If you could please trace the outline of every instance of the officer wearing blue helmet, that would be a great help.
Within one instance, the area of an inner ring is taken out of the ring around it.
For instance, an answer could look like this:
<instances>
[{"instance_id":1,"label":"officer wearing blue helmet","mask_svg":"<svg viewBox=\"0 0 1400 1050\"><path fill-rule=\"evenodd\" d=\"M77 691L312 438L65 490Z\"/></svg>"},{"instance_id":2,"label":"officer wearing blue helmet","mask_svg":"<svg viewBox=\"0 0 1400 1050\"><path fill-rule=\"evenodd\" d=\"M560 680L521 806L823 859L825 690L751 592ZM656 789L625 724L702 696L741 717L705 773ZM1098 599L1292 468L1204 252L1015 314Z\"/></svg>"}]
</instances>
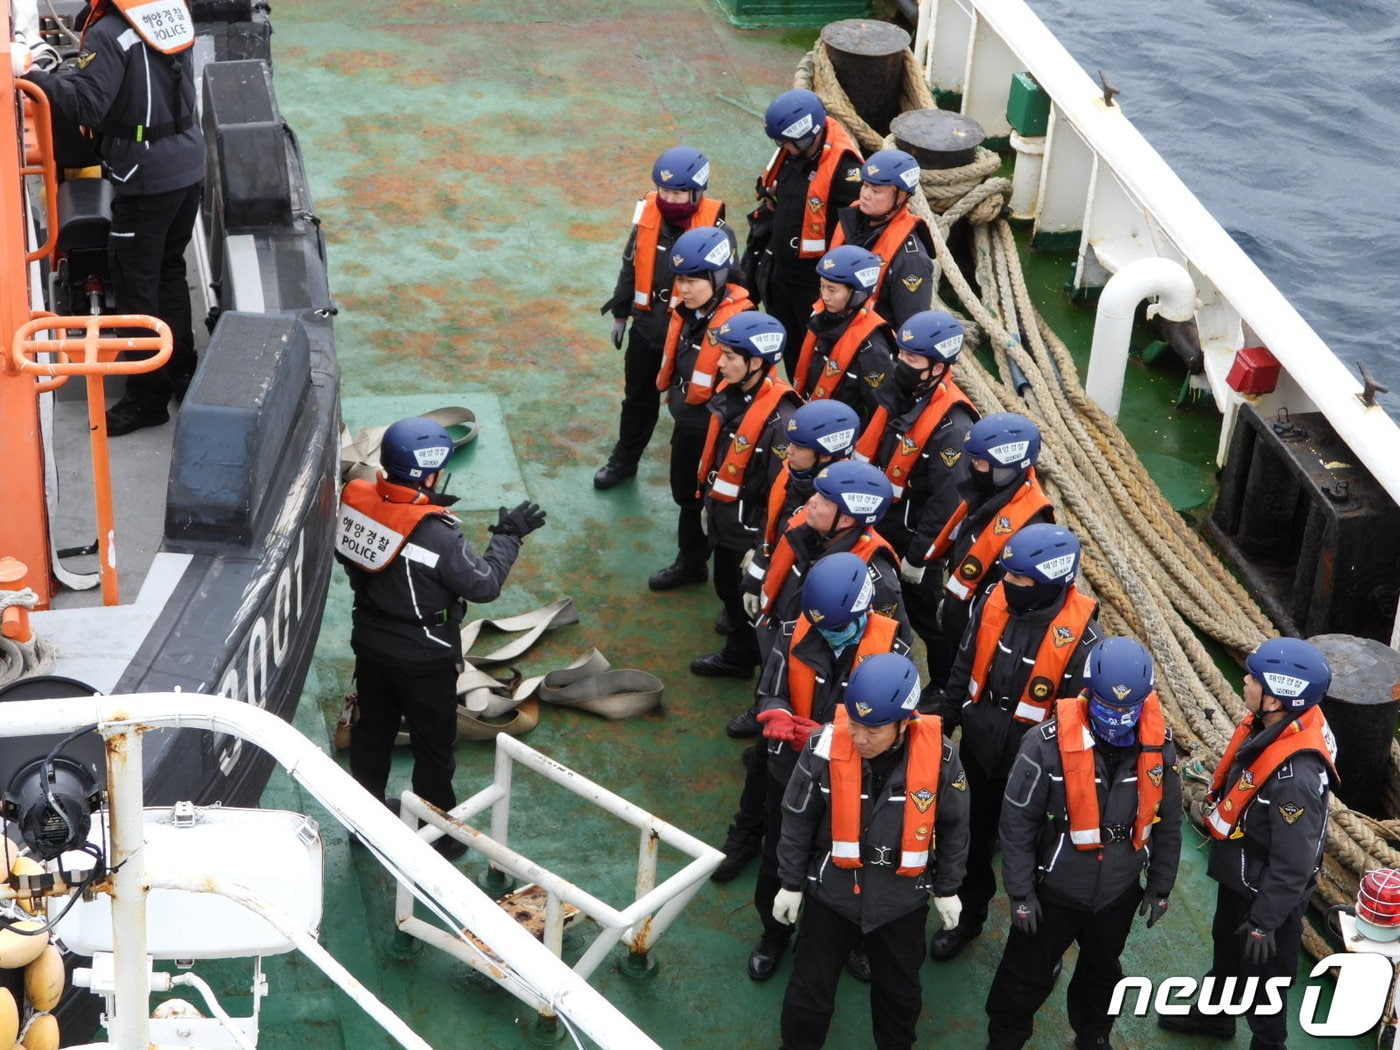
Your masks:
<instances>
[{"instance_id":1,"label":"officer wearing blue helmet","mask_svg":"<svg viewBox=\"0 0 1400 1050\"><path fill-rule=\"evenodd\" d=\"M605 465L594 474L594 487L605 490L634 475L655 427L660 410L655 381L660 366L670 318L669 305L673 282L670 255L675 240L688 229L711 226L724 227L724 203L706 195L710 176L710 163L703 153L691 147L679 146L665 150L653 165L652 180L656 188L637 203L612 299L601 310L612 317L611 340L621 350L629 318L633 321L624 357L624 395L621 407L618 438Z\"/></svg>"},{"instance_id":2,"label":"officer wearing blue helmet","mask_svg":"<svg viewBox=\"0 0 1400 1050\"><path fill-rule=\"evenodd\" d=\"M351 644L354 652L359 718L350 738L351 775L376 798L384 801L393 745L402 719L408 723L414 758L412 790L440 809L452 809L456 800L452 785L456 731L456 683L461 660L461 627L468 601L489 602L498 596L525 537L545 524L545 514L529 500L511 509L501 507L486 550L478 556L463 536L460 521L447 509L457 498L442 494L443 468L454 451L454 440L442 426L423 417L399 420L386 430L381 445L381 469L375 482L352 480L343 487L338 517L336 559L345 567L354 596ZM445 836L436 843L440 852L455 858L465 852L465 845Z\"/></svg>"},{"instance_id":3,"label":"officer wearing blue helmet","mask_svg":"<svg viewBox=\"0 0 1400 1050\"><path fill-rule=\"evenodd\" d=\"M1258 992L1246 1016L1255 1049L1274 1050L1285 1046L1290 1007L1262 1014L1269 979L1295 976L1304 913L1316 883L1326 838L1331 785L1336 782L1336 745L1319 705L1331 684L1332 671L1322 651L1299 638L1277 638L1264 642L1247 658L1244 700L1248 713L1236 729L1217 767L1206 799L1205 824L1212 841L1207 871L1218 884L1210 974L1217 978L1258 979ZM1230 1039L1234 1035L1236 1017L1203 1014L1194 1008L1187 1015L1158 1017L1158 1026L1173 1031Z\"/></svg>"},{"instance_id":4,"label":"officer wearing blue helmet","mask_svg":"<svg viewBox=\"0 0 1400 1050\"><path fill-rule=\"evenodd\" d=\"M894 337L883 317L873 309L873 294L879 282L882 261L875 255L855 245L843 245L828 252L818 261L819 299L809 319L794 378L795 389L810 400L837 399L858 410L863 422L868 421L876 408L875 392L893 370Z\"/></svg>"},{"instance_id":5,"label":"officer wearing blue helmet","mask_svg":"<svg viewBox=\"0 0 1400 1050\"><path fill-rule=\"evenodd\" d=\"M842 209L832 245L850 244L867 249L880 258L882 266L873 304L874 310L897 328L914 314L929 309L937 281L933 239L925 221L912 214L907 204L920 179L919 162L911 155L899 149L883 149L871 155L861 167L862 187L857 203Z\"/></svg>"},{"instance_id":6,"label":"officer wearing blue helmet","mask_svg":"<svg viewBox=\"0 0 1400 1050\"><path fill-rule=\"evenodd\" d=\"M766 527L768 495L786 456L788 423L801 402L788 384L774 374L783 352L786 335L779 321L761 311L745 311L730 318L714 333L721 349L719 372L722 381L708 404L710 420L695 482L704 500L708 539L714 551L714 585L731 629L721 650L695 658L689 667L695 675L751 678L761 660L753 626L745 615L742 602L743 560L761 538Z\"/></svg>"},{"instance_id":7,"label":"officer wearing blue helmet","mask_svg":"<svg viewBox=\"0 0 1400 1050\"><path fill-rule=\"evenodd\" d=\"M788 452L783 469L774 487L779 499L770 499L768 527L762 542L769 547L794 513L810 499L817 475L831 463L848 458L853 449L861 427L859 416L852 408L838 401L824 400L806 403L796 410L788 425ZM756 605L751 614L757 615ZM756 581L752 591L757 593Z\"/></svg>"},{"instance_id":8,"label":"officer wearing blue helmet","mask_svg":"<svg viewBox=\"0 0 1400 1050\"><path fill-rule=\"evenodd\" d=\"M938 698L946 732L961 724L960 752L969 781L973 818L966 877L959 893L965 907L960 922L935 934L929 950L935 959L950 959L981 932L996 885L993 863L997 828L1009 774L1026 731L1050 718L1056 698L1077 695L1088 654L1102 635L1095 618L1097 603L1073 586L1082 553L1079 541L1069 530L1052 524L1032 524L1020 530L1005 544L1001 554L1002 580L977 601L945 686Z\"/></svg>"},{"instance_id":9,"label":"officer wearing blue helmet","mask_svg":"<svg viewBox=\"0 0 1400 1050\"><path fill-rule=\"evenodd\" d=\"M840 123L829 117L819 97L809 90L795 89L780 94L765 112L765 133L778 147L756 186L758 205L748 218L750 226L742 267L746 283L770 313L782 322L788 335L784 364L792 377L812 306L819 293L815 265L829 247L839 210L853 203L859 195L861 156L857 145Z\"/></svg>"},{"instance_id":10,"label":"officer wearing blue helmet","mask_svg":"<svg viewBox=\"0 0 1400 1050\"><path fill-rule=\"evenodd\" d=\"M677 553L673 563L651 574L647 585L655 592L706 581L710 546L702 525L702 502L695 483L697 467L704 448L710 416L708 403L720 381L719 370L721 351L717 333L732 317L753 307L746 290L730 280L734 264L732 231L717 227L696 227L677 237L670 256L675 288L668 331L655 384L664 394L673 422L669 454L669 480L673 499L678 508Z\"/></svg>"},{"instance_id":11,"label":"officer wearing blue helmet","mask_svg":"<svg viewBox=\"0 0 1400 1050\"><path fill-rule=\"evenodd\" d=\"M1178 869L1181 841L1181 787L1174 742L1155 691L1153 659L1145 647L1131 637L1109 637L1098 643L1089 654L1082 694L1057 700L1055 718L1026 733L1008 779L999 827L1005 889L1011 900L1012 928L986 1001L990 1050L1018 1050L1032 1038L1035 1013L1052 991L1059 963L1072 942L1080 948L1067 992L1067 1012L1078 1050L1110 1046L1112 994L1123 973L1119 960L1136 914L1145 917L1149 930L1166 912Z\"/></svg>"},{"instance_id":12,"label":"officer wearing blue helmet","mask_svg":"<svg viewBox=\"0 0 1400 1050\"><path fill-rule=\"evenodd\" d=\"M913 1048L922 1004L920 973L930 896L945 924L955 925L960 908L957 892L966 854L969 818L966 782L956 750L943 738L937 717L916 717L920 675L910 659L895 652L867 656L851 673L837 719L807 740L783 798L774 917L788 926L802 920L793 973L782 1005L782 1046L821 1048L829 1030L838 978L850 950L863 939L872 977L870 1000L874 1045L883 1048Z\"/></svg>"}]
</instances>

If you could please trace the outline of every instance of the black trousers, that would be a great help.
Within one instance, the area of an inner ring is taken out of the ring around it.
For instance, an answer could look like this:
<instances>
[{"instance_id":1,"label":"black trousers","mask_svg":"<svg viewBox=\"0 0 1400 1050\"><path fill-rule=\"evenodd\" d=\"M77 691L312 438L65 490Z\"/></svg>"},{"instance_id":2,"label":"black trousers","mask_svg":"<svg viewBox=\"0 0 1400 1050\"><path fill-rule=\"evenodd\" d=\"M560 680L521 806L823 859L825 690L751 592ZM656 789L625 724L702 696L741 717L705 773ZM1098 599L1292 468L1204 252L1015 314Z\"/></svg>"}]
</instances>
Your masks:
<instances>
[{"instance_id":1,"label":"black trousers","mask_svg":"<svg viewBox=\"0 0 1400 1050\"><path fill-rule=\"evenodd\" d=\"M1265 1000L1265 988L1269 979L1275 977L1292 977L1296 974L1303 920L1308 901L1306 897L1298 903L1275 933L1276 952L1272 959L1261 965L1247 963L1243 958L1243 938L1237 930L1248 921L1252 901L1221 886L1217 892L1217 904L1212 926L1213 962L1208 975L1220 978L1233 976L1242 979L1254 976L1259 978L1255 1006ZM1250 1050L1284 1050L1287 1038L1287 1018L1291 1010L1288 1002L1290 987L1285 992L1285 1009L1275 1015L1261 1015L1252 1010L1245 1015L1253 1036Z\"/></svg>"},{"instance_id":2,"label":"black trousers","mask_svg":"<svg viewBox=\"0 0 1400 1050\"><path fill-rule=\"evenodd\" d=\"M782 800L786 787L769 774L766 760L762 770L765 782L762 800L764 827L759 869L755 884L753 902L762 926L764 938L773 941L786 941L792 934L794 928L776 920L772 915L774 900L781 885L778 875L777 851L782 829ZM766 748L760 745L760 749L766 756Z\"/></svg>"},{"instance_id":3,"label":"black trousers","mask_svg":"<svg viewBox=\"0 0 1400 1050\"><path fill-rule=\"evenodd\" d=\"M723 650L727 658L736 664L757 666L759 662L759 649L754 627L748 619L742 604L742 584L744 572L741 564L745 553L720 546L714 549L714 591L723 604L733 630L725 638Z\"/></svg>"},{"instance_id":4,"label":"black trousers","mask_svg":"<svg viewBox=\"0 0 1400 1050\"><path fill-rule=\"evenodd\" d=\"M364 653L356 653L355 676L358 693L359 720L351 733L350 768L355 781L377 798L384 800L394 743L401 719L407 722L414 759L411 786L417 795L447 811L457 803L451 782L455 769L454 747L456 736L456 669L451 665L437 665L421 672L407 671L403 666L380 663Z\"/></svg>"},{"instance_id":5,"label":"black trousers","mask_svg":"<svg viewBox=\"0 0 1400 1050\"><path fill-rule=\"evenodd\" d=\"M673 500L679 508L677 531L677 562L692 567L703 567L708 563L710 547L702 525L702 500L696 495L698 467L706 443L706 430L677 427L672 432L670 447L669 478Z\"/></svg>"},{"instance_id":6,"label":"black trousers","mask_svg":"<svg viewBox=\"0 0 1400 1050\"><path fill-rule=\"evenodd\" d=\"M659 417L660 397L656 382L662 359L666 327L661 325L659 337L654 326L633 319L624 356L624 395L621 404L618 439L611 457L634 468L639 462L652 436ZM659 304L652 309L662 309Z\"/></svg>"},{"instance_id":7,"label":"black trousers","mask_svg":"<svg viewBox=\"0 0 1400 1050\"><path fill-rule=\"evenodd\" d=\"M814 264L812 270L781 273L771 278L764 294L763 309L783 325L787 336L784 348L784 365L788 381L792 380L807 331L807 323L813 312L813 306L818 297L819 287Z\"/></svg>"},{"instance_id":8,"label":"black trousers","mask_svg":"<svg viewBox=\"0 0 1400 1050\"><path fill-rule=\"evenodd\" d=\"M156 194L119 195L114 197L108 254L116 308L119 313L152 315L166 322L171 328L173 347L168 363L155 371L127 377L126 396L164 406L172 392L172 376L190 375L196 366L189 290L187 286L184 253L191 239L201 197L202 184Z\"/></svg>"},{"instance_id":9,"label":"black trousers","mask_svg":"<svg viewBox=\"0 0 1400 1050\"><path fill-rule=\"evenodd\" d=\"M1114 1021L1107 1013L1114 988L1123 974L1119 960L1132 924L1140 894L1135 890L1098 912L1076 910L1050 900L1041 900L1042 914L1036 935L1026 935L1012 928L984 1006L988 1017L988 1050L1019 1050L1033 1035L1034 1015L1054 988L1054 969L1072 942L1079 945L1077 963L1067 990L1067 1015L1075 1035L1088 1039L1109 1034Z\"/></svg>"},{"instance_id":10,"label":"black trousers","mask_svg":"<svg viewBox=\"0 0 1400 1050\"><path fill-rule=\"evenodd\" d=\"M966 872L958 892L962 905L961 924L978 925L985 921L990 900L995 896L997 884L993 863L997 845L997 833L1007 778L991 776L963 750L963 759L970 796L970 825L969 848Z\"/></svg>"},{"instance_id":11,"label":"black trousers","mask_svg":"<svg viewBox=\"0 0 1400 1050\"><path fill-rule=\"evenodd\" d=\"M927 654L930 689L940 688L946 683L961 636L950 637L940 625L938 615L939 606L946 592L943 586L943 562L928 563L923 579L917 584L902 582L901 588L905 610L914 633L924 642Z\"/></svg>"},{"instance_id":12,"label":"black trousers","mask_svg":"<svg viewBox=\"0 0 1400 1050\"><path fill-rule=\"evenodd\" d=\"M809 895L804 901L796 949L794 969L784 999L781 1017L782 1050L816 1050L824 1045L834 1011L835 990L848 955L862 940L861 927ZM923 1008L920 969L925 957L924 932L929 906L925 904L863 935L871 970L870 1001L874 1046L879 1050L910 1050L915 1044L917 1022Z\"/></svg>"}]
</instances>

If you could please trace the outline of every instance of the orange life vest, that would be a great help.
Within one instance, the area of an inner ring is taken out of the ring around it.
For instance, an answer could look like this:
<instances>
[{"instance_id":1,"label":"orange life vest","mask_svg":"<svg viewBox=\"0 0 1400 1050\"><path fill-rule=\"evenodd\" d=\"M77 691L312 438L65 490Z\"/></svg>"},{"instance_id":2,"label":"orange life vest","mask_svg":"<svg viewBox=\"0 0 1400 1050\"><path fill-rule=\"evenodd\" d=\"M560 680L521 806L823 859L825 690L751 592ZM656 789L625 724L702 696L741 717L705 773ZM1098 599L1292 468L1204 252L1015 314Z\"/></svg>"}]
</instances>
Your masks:
<instances>
[{"instance_id":1,"label":"orange life vest","mask_svg":"<svg viewBox=\"0 0 1400 1050\"><path fill-rule=\"evenodd\" d=\"M1082 694L1076 697L1061 698L1056 705L1058 724L1057 736L1066 793L1071 843L1080 850L1091 851L1101 848L1101 821L1096 779L1095 749L1088 719L1088 696ZM1154 689L1146 698L1136 729L1141 747L1136 761L1137 803L1132 840L1134 850L1142 849L1150 835L1150 828L1157 820L1163 797L1165 724L1159 699Z\"/></svg>"},{"instance_id":2,"label":"orange life vest","mask_svg":"<svg viewBox=\"0 0 1400 1050\"><path fill-rule=\"evenodd\" d=\"M916 229L922 227L927 232L927 223L911 213L906 203L898 209L883 227L874 245L869 249L882 261L876 287L871 291L869 300L872 304L878 300L893 259ZM846 243L845 228L838 223L830 245L833 249Z\"/></svg>"},{"instance_id":3,"label":"orange life vest","mask_svg":"<svg viewBox=\"0 0 1400 1050\"><path fill-rule=\"evenodd\" d=\"M380 572L397 557L413 530L423 518L435 514L453 520L453 516L416 489L391 482L381 472L376 481L353 480L344 485L338 514L336 548L344 557L370 572Z\"/></svg>"},{"instance_id":4,"label":"orange life vest","mask_svg":"<svg viewBox=\"0 0 1400 1050\"><path fill-rule=\"evenodd\" d=\"M814 626L804 612L798 619L789 647L788 677L789 697L794 714L811 720L816 686L816 672L796 655L796 649ZM852 672L868 656L891 652L899 626L896 620L870 611L851 668Z\"/></svg>"},{"instance_id":5,"label":"orange life vest","mask_svg":"<svg viewBox=\"0 0 1400 1050\"><path fill-rule=\"evenodd\" d=\"M120 12L124 19L150 47L165 55L178 54L192 46L195 38L195 27L186 0L105 0L100 4L95 4L85 25L94 25L105 11L108 2Z\"/></svg>"},{"instance_id":6,"label":"orange life vest","mask_svg":"<svg viewBox=\"0 0 1400 1050\"><path fill-rule=\"evenodd\" d=\"M905 802L900 861L896 875L917 876L925 870L935 839L936 808L943 749L941 720L938 716L914 715L907 724ZM838 707L833 725L829 760L832 849L832 862L839 867L849 869L860 868L860 833L862 822L862 760L850 737L848 715L843 705Z\"/></svg>"},{"instance_id":7,"label":"orange life vest","mask_svg":"<svg viewBox=\"0 0 1400 1050\"><path fill-rule=\"evenodd\" d=\"M955 383L946 378L940 382L909 432L900 436L889 462L884 465L885 472L892 485L896 502L902 498L905 484L927 441L953 407L957 405L972 407L970 400ZM882 406L877 408L856 445L853 458L865 462L873 462L879 452L889 420L888 410Z\"/></svg>"},{"instance_id":8,"label":"orange life vest","mask_svg":"<svg viewBox=\"0 0 1400 1050\"><path fill-rule=\"evenodd\" d=\"M860 160L861 155L858 147L844 127L834 118L828 117L825 122L824 138L814 175L808 186L802 226L797 245L799 258L810 259L820 258L827 250L827 221L832 183L843 156L848 153ZM788 153L779 147L761 177L761 185L768 191L775 190L779 171L788 158Z\"/></svg>"},{"instance_id":9,"label":"orange life vest","mask_svg":"<svg viewBox=\"0 0 1400 1050\"><path fill-rule=\"evenodd\" d=\"M1057 694L1061 680L1086 626L1095 613L1097 602L1079 592L1071 584L1068 588L1064 605L1047 627L1024 691L1013 714L1014 720L1034 724L1044 721ZM1010 619L1010 610L1005 599L1005 584L999 582L988 595L983 605L969 685L969 699L974 703L980 700L998 643Z\"/></svg>"},{"instance_id":10,"label":"orange life vest","mask_svg":"<svg viewBox=\"0 0 1400 1050\"><path fill-rule=\"evenodd\" d=\"M796 392L812 401L831 398L841 383L859 348L874 330L886 322L868 305L860 309L830 350L820 377L809 392L808 387L810 369L815 351L817 339L816 333L809 330L804 339L794 377ZM824 308L819 304L814 313L824 313Z\"/></svg>"},{"instance_id":11,"label":"orange life vest","mask_svg":"<svg viewBox=\"0 0 1400 1050\"><path fill-rule=\"evenodd\" d=\"M754 308L747 291L741 286L731 283L726 286L726 293L707 322L705 334L685 394L686 403L694 405L704 404L712 395L716 382L721 351L717 336L719 330L734 314ZM678 300L673 298L671 316L663 352L663 360L656 382L657 389L663 392L667 391L673 378L683 321L675 306Z\"/></svg>"},{"instance_id":12,"label":"orange life vest","mask_svg":"<svg viewBox=\"0 0 1400 1050\"><path fill-rule=\"evenodd\" d=\"M653 299L656 255L664 220L656 203L658 193L651 191L639 204L634 222L637 230L634 259L634 292L633 309L650 311ZM702 196L688 228L714 226L723 209L722 201Z\"/></svg>"},{"instance_id":13,"label":"orange life vest","mask_svg":"<svg viewBox=\"0 0 1400 1050\"><path fill-rule=\"evenodd\" d=\"M806 522L806 510L804 506L790 518L789 527L777 541L763 579L761 602L761 610L765 613L771 611L782 587L796 564L796 554L788 537L788 531ZM899 560L892 546L871 526L865 529L850 550L869 565L875 553L881 550L886 551L895 564Z\"/></svg>"},{"instance_id":14,"label":"orange life vest","mask_svg":"<svg viewBox=\"0 0 1400 1050\"><path fill-rule=\"evenodd\" d=\"M769 492L764 540L765 547L770 550L777 538L783 507L786 501L791 479L788 465L785 461Z\"/></svg>"},{"instance_id":15,"label":"orange life vest","mask_svg":"<svg viewBox=\"0 0 1400 1050\"><path fill-rule=\"evenodd\" d=\"M1204 816L1206 827L1211 836L1218 840L1236 837L1239 823L1258 790L1276 770L1298 752L1313 751L1322 755L1335 779L1335 742L1320 708L1314 705L1288 723L1275 740L1258 754L1222 799L1221 794L1237 753L1248 738L1257 716L1248 715L1236 728L1215 771Z\"/></svg>"},{"instance_id":16,"label":"orange life vest","mask_svg":"<svg viewBox=\"0 0 1400 1050\"><path fill-rule=\"evenodd\" d=\"M1030 468L1024 481L1016 493L987 525L954 571L949 574L944 588L959 600L966 601L974 595L987 572L995 563L1008 539L1034 517L1047 509L1053 510L1053 505L1039 485L1034 468ZM968 505L964 500L957 507L925 556L925 561L940 558L950 549L968 512Z\"/></svg>"},{"instance_id":17,"label":"orange life vest","mask_svg":"<svg viewBox=\"0 0 1400 1050\"><path fill-rule=\"evenodd\" d=\"M792 388L784 381L769 375L762 380L739 425L732 435L722 461L711 472L721 431L719 416L711 415L705 446L698 467L698 489L703 493L708 483L708 496L720 502L734 502L740 495L750 461L766 426L783 399L793 395Z\"/></svg>"}]
</instances>

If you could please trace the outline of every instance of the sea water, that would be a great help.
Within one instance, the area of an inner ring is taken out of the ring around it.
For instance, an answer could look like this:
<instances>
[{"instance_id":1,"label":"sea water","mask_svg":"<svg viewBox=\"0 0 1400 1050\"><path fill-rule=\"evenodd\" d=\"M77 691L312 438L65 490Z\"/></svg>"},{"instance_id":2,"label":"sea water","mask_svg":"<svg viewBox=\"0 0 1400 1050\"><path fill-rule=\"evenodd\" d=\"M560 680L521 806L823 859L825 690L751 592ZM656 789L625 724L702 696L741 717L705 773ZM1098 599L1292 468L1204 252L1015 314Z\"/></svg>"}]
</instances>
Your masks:
<instances>
[{"instance_id":1,"label":"sea water","mask_svg":"<svg viewBox=\"0 0 1400 1050\"><path fill-rule=\"evenodd\" d=\"M1350 369L1361 359L1391 392L1380 397L1392 417L1400 418L1400 349L1392 333L1400 289L1400 174L1400 85L1394 77L1400 61L1400 5L1390 0L1182 0L1168 5L1129 0L1029 0L1031 6L1092 78L1102 68L1120 92L1123 110L1194 193Z\"/></svg>"}]
</instances>

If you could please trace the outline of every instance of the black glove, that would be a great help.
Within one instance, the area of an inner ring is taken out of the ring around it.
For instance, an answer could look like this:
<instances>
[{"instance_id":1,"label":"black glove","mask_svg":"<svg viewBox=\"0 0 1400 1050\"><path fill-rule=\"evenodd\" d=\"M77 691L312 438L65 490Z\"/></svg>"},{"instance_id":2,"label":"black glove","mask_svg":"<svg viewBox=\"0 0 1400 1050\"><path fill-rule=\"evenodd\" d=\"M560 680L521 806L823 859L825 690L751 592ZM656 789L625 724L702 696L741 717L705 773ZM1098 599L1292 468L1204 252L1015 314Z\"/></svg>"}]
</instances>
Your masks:
<instances>
[{"instance_id":1,"label":"black glove","mask_svg":"<svg viewBox=\"0 0 1400 1050\"><path fill-rule=\"evenodd\" d=\"M1246 963L1258 966L1267 962L1276 954L1276 948L1274 931L1261 929L1253 926L1246 921L1237 928L1236 933L1243 937L1243 958Z\"/></svg>"},{"instance_id":2,"label":"black glove","mask_svg":"<svg viewBox=\"0 0 1400 1050\"><path fill-rule=\"evenodd\" d=\"M1032 894L1025 898L1012 898L1011 916L1013 929L1028 936L1033 936L1037 933L1039 922L1042 912L1041 906L1035 895Z\"/></svg>"},{"instance_id":3,"label":"black glove","mask_svg":"<svg viewBox=\"0 0 1400 1050\"><path fill-rule=\"evenodd\" d=\"M1145 895L1140 902L1137 914L1141 916L1147 916L1146 928L1150 929L1166 913L1169 903L1166 895Z\"/></svg>"},{"instance_id":4,"label":"black glove","mask_svg":"<svg viewBox=\"0 0 1400 1050\"><path fill-rule=\"evenodd\" d=\"M494 534L523 538L530 533L542 527L546 522L545 514L538 505L529 501L525 501L509 511L505 506L500 507L498 521L495 525L489 526L489 531Z\"/></svg>"}]
</instances>

